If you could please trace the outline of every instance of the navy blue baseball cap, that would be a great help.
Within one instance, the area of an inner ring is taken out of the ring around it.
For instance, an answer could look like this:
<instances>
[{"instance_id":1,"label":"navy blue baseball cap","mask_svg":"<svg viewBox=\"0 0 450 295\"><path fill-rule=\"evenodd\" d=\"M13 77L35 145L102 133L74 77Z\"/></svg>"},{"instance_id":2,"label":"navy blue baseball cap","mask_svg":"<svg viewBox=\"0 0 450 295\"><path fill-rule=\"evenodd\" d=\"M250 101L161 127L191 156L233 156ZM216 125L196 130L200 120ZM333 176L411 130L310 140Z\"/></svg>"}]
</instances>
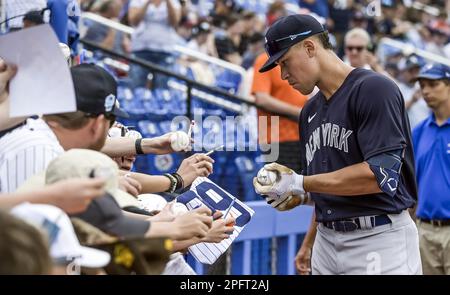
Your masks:
<instances>
[{"instance_id":1,"label":"navy blue baseball cap","mask_svg":"<svg viewBox=\"0 0 450 295\"><path fill-rule=\"evenodd\" d=\"M258 71L262 73L271 70L276 66L276 62L288 51L291 46L296 44L305 39L316 34L324 32L325 30L321 23L312 16L304 14L296 14L280 18L269 28L265 36L265 48L269 58L263 66Z\"/></svg>"},{"instance_id":2,"label":"navy blue baseball cap","mask_svg":"<svg viewBox=\"0 0 450 295\"><path fill-rule=\"evenodd\" d=\"M428 64L423 67L422 68L419 73L415 80L422 79L436 80L443 79L450 79L450 68L447 66L442 64L436 63L432 64Z\"/></svg>"},{"instance_id":3,"label":"navy blue baseball cap","mask_svg":"<svg viewBox=\"0 0 450 295\"><path fill-rule=\"evenodd\" d=\"M117 83L113 76L104 69L94 64L81 64L70 68L75 91L77 110L88 114L97 115L103 114L106 116L113 116L117 117L128 118L129 116L124 110L120 109L119 103L117 99Z\"/></svg>"}]
</instances>

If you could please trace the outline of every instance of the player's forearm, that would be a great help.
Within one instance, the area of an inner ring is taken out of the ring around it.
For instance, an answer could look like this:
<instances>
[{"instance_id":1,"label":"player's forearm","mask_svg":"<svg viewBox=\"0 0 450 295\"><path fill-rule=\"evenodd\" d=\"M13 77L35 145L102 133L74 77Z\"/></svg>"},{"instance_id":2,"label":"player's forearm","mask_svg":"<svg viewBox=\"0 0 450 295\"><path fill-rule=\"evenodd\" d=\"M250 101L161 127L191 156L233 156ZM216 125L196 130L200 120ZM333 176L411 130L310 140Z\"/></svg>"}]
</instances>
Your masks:
<instances>
[{"instance_id":1,"label":"player's forearm","mask_svg":"<svg viewBox=\"0 0 450 295\"><path fill-rule=\"evenodd\" d=\"M314 175L304 177L304 187L306 191L311 192L328 194L340 196L350 196L357 195L372 194L381 192L375 177L369 166L370 165L365 162L343 168L333 172Z\"/></svg>"},{"instance_id":2,"label":"player's forearm","mask_svg":"<svg viewBox=\"0 0 450 295\"><path fill-rule=\"evenodd\" d=\"M310 225L308 230L306 234L302 243L302 246L305 246L312 249L317 231L317 224L316 219L315 212L313 212Z\"/></svg>"},{"instance_id":3,"label":"player's forearm","mask_svg":"<svg viewBox=\"0 0 450 295\"><path fill-rule=\"evenodd\" d=\"M101 151L102 153L106 154L111 157L131 156L136 155L135 139L127 137L118 137L116 138L107 138L106 142ZM141 147L144 154L159 154L161 153L159 149L160 144L158 138L144 138L141 142Z\"/></svg>"},{"instance_id":4,"label":"player's forearm","mask_svg":"<svg viewBox=\"0 0 450 295\"><path fill-rule=\"evenodd\" d=\"M142 188L142 193L154 193L163 192L167 191L170 187L170 181L167 177L163 176L150 175L139 173L130 173L131 177L136 180L141 184Z\"/></svg>"}]
</instances>

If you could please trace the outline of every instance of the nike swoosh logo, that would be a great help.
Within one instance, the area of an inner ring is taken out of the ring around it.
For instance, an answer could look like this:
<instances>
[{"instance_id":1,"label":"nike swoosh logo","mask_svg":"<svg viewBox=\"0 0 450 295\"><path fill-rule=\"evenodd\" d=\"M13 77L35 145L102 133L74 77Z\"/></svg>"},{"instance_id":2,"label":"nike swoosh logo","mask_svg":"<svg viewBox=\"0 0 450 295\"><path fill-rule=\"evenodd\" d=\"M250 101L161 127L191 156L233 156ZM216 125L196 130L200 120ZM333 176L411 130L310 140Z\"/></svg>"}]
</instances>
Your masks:
<instances>
[{"instance_id":1,"label":"nike swoosh logo","mask_svg":"<svg viewBox=\"0 0 450 295\"><path fill-rule=\"evenodd\" d=\"M316 112L312 117L310 117L308 115L308 123L310 123L314 118L317 114Z\"/></svg>"}]
</instances>

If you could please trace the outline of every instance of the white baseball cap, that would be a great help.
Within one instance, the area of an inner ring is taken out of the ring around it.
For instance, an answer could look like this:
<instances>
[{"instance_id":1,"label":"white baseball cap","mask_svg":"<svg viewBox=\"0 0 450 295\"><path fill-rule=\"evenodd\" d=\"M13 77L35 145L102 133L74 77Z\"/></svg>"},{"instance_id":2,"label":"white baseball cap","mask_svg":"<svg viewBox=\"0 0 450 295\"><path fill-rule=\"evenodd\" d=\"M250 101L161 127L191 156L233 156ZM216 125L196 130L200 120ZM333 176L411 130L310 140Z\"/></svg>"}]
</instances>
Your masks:
<instances>
[{"instance_id":1,"label":"white baseball cap","mask_svg":"<svg viewBox=\"0 0 450 295\"><path fill-rule=\"evenodd\" d=\"M73 178L88 178L94 176L101 177L106 180L105 189L114 198L121 208L133 206L139 208L140 204L136 198L126 192L119 189L119 181L118 177L119 169L116 163L109 157L102 153L96 151L84 149L71 149L51 161L47 167L46 171L37 174L31 177L18 188L17 192L30 192L36 189L44 187L62 180Z\"/></svg>"},{"instance_id":2,"label":"white baseball cap","mask_svg":"<svg viewBox=\"0 0 450 295\"><path fill-rule=\"evenodd\" d=\"M50 254L54 262L68 264L72 262L84 267L91 268L100 268L106 266L110 260L110 256L107 252L92 248L80 245L69 217L60 209L54 206L49 205L24 203L15 207L11 210L12 214L24 220L44 232L48 238L50 249Z\"/></svg>"}]
</instances>

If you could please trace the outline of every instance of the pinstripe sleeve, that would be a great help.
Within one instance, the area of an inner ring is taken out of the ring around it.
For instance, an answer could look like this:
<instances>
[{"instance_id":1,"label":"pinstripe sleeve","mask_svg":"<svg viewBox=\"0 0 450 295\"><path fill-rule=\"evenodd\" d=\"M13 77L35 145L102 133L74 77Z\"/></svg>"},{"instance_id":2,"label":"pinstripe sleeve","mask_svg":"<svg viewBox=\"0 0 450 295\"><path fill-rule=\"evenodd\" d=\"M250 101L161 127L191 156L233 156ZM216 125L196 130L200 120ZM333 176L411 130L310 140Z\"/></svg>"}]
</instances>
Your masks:
<instances>
[{"instance_id":1,"label":"pinstripe sleeve","mask_svg":"<svg viewBox=\"0 0 450 295\"><path fill-rule=\"evenodd\" d=\"M57 157L61 153L51 145L34 145L14 152L5 157L0 168L0 192L5 193L9 193L13 192L28 179L34 175L45 170L51 160Z\"/></svg>"}]
</instances>

